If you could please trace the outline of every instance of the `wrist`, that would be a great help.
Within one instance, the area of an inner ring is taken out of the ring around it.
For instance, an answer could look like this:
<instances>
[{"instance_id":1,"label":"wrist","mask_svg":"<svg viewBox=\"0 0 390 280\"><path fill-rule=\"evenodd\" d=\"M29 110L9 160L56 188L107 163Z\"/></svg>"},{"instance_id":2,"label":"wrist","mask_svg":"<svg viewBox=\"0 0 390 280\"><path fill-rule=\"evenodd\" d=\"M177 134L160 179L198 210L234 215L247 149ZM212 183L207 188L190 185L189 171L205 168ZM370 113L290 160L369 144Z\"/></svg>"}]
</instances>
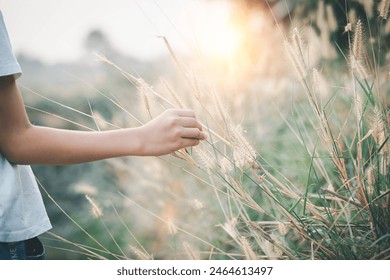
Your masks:
<instances>
[{"instance_id":1,"label":"wrist","mask_svg":"<svg viewBox=\"0 0 390 280\"><path fill-rule=\"evenodd\" d=\"M128 154L130 156L142 156L146 155L145 135L146 137L144 130L146 129L142 126L138 127L129 129L129 134L125 141L127 141L129 147Z\"/></svg>"}]
</instances>

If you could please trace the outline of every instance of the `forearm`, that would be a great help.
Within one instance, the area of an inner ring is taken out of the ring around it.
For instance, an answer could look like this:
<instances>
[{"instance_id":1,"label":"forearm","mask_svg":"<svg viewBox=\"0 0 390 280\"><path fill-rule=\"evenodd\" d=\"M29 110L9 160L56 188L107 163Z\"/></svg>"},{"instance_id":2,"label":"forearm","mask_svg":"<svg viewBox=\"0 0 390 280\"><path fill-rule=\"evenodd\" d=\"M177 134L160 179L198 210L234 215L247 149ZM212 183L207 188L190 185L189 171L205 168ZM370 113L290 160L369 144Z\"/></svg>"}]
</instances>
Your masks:
<instances>
[{"instance_id":1,"label":"forearm","mask_svg":"<svg viewBox=\"0 0 390 280\"><path fill-rule=\"evenodd\" d=\"M111 157L140 154L139 147L139 128L104 132L83 132L33 126L30 123L24 108L23 100L12 76L0 77L0 151L10 162L18 164L65 164L87 162Z\"/></svg>"},{"instance_id":2,"label":"forearm","mask_svg":"<svg viewBox=\"0 0 390 280\"><path fill-rule=\"evenodd\" d=\"M64 164L71 164L89 162L114 157L136 155L142 155L140 136L140 128L127 129L102 132L92 132L74 131L50 128L34 126L30 126L11 142L12 146L7 149L6 157L10 161L19 164L49 164L53 165Z\"/></svg>"},{"instance_id":3,"label":"forearm","mask_svg":"<svg viewBox=\"0 0 390 280\"><path fill-rule=\"evenodd\" d=\"M0 152L11 162L17 164L67 164L80 163L121 156L158 156L168 154L185 147L197 145L199 141L205 139L206 135L202 131L202 126L196 119L195 114L189 110L168 110L141 127L102 132L82 132L34 126L29 122L21 95L12 76L0 78Z\"/></svg>"}]
</instances>

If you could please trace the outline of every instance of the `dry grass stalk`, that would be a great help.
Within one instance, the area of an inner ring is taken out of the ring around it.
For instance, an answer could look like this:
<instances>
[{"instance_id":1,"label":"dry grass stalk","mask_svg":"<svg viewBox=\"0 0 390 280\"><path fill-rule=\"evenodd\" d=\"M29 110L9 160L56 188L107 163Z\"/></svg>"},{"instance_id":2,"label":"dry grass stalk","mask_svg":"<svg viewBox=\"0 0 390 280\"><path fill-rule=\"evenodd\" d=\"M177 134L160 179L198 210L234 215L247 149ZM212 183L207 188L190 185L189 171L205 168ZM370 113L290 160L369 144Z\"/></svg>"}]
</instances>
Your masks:
<instances>
[{"instance_id":1,"label":"dry grass stalk","mask_svg":"<svg viewBox=\"0 0 390 280\"><path fill-rule=\"evenodd\" d=\"M162 79L162 81L165 86L170 94L173 98L177 106L177 107L182 108L186 108L185 104L181 98L171 86L165 79Z\"/></svg>"},{"instance_id":2,"label":"dry grass stalk","mask_svg":"<svg viewBox=\"0 0 390 280\"><path fill-rule=\"evenodd\" d=\"M335 197L339 198L341 200L356 206L361 208L363 207L361 203L359 202L354 201L353 198L349 197L346 197L341 195L337 193L336 193L334 189L332 190L333 186L331 184L330 186L332 186L331 188L324 189L324 192L328 193Z\"/></svg>"},{"instance_id":3,"label":"dry grass stalk","mask_svg":"<svg viewBox=\"0 0 390 280\"><path fill-rule=\"evenodd\" d=\"M287 234L289 230L289 228L287 224L283 222L278 222L278 227L279 233L283 236L287 235Z\"/></svg>"},{"instance_id":4,"label":"dry grass stalk","mask_svg":"<svg viewBox=\"0 0 390 280\"><path fill-rule=\"evenodd\" d=\"M218 113L220 118L223 122L225 125L225 130L227 130L228 126L231 125L232 122L229 116L229 112L228 112L226 104L223 104L217 92L216 91L212 91L212 94L215 108Z\"/></svg>"},{"instance_id":5,"label":"dry grass stalk","mask_svg":"<svg viewBox=\"0 0 390 280\"><path fill-rule=\"evenodd\" d=\"M272 245L273 249L276 249L286 255L292 260L297 259L297 257L286 248L278 242L272 238L274 237L272 236L265 231L265 230L261 228L261 226L256 223L252 222L248 222L248 225L254 230L258 233L259 233L262 238L263 238Z\"/></svg>"},{"instance_id":6,"label":"dry grass stalk","mask_svg":"<svg viewBox=\"0 0 390 280\"><path fill-rule=\"evenodd\" d=\"M130 247L131 251L134 253L137 258L137 259L142 260L152 260L153 258L147 253L135 247L131 246Z\"/></svg>"},{"instance_id":7,"label":"dry grass stalk","mask_svg":"<svg viewBox=\"0 0 390 280\"><path fill-rule=\"evenodd\" d=\"M241 184L237 183L233 178L230 182L234 188L235 189L235 193L234 191L232 196L237 197L238 201L244 202L244 204L259 213L265 214L267 212L252 198L251 194L244 190L244 189Z\"/></svg>"},{"instance_id":8,"label":"dry grass stalk","mask_svg":"<svg viewBox=\"0 0 390 280\"><path fill-rule=\"evenodd\" d=\"M317 69L313 67L311 76L312 80L313 96L313 101L316 108L320 108L320 105L318 101L318 97L321 97L321 92L320 79L320 75ZM316 114L317 112L319 111L315 110Z\"/></svg>"},{"instance_id":9,"label":"dry grass stalk","mask_svg":"<svg viewBox=\"0 0 390 280\"><path fill-rule=\"evenodd\" d=\"M356 94L354 99L355 105L355 109L357 117L357 120L358 124L360 123L363 117L363 106L362 101L360 95Z\"/></svg>"},{"instance_id":10,"label":"dry grass stalk","mask_svg":"<svg viewBox=\"0 0 390 280\"><path fill-rule=\"evenodd\" d=\"M176 235L177 233L177 228L175 224L174 224L172 219L170 217L167 221L168 234L174 236L172 235Z\"/></svg>"},{"instance_id":11,"label":"dry grass stalk","mask_svg":"<svg viewBox=\"0 0 390 280\"><path fill-rule=\"evenodd\" d=\"M193 69L191 72L191 75L193 83L192 83L194 91L194 95L196 99L200 102L201 98L201 93L199 85L199 80L197 75Z\"/></svg>"},{"instance_id":12,"label":"dry grass stalk","mask_svg":"<svg viewBox=\"0 0 390 280\"><path fill-rule=\"evenodd\" d=\"M184 249L186 253L189 258L189 259L194 260L200 260L200 257L199 256L187 242L183 242L182 244Z\"/></svg>"},{"instance_id":13,"label":"dry grass stalk","mask_svg":"<svg viewBox=\"0 0 390 280\"><path fill-rule=\"evenodd\" d=\"M302 64L305 65L304 58L303 46L304 47L302 36L299 30L295 27L293 30L292 35L292 44L294 48L299 55L299 59L302 60Z\"/></svg>"},{"instance_id":14,"label":"dry grass stalk","mask_svg":"<svg viewBox=\"0 0 390 280\"><path fill-rule=\"evenodd\" d=\"M139 88L140 94L141 92L143 102L145 107L148 112L150 118L152 118L151 109L148 94L149 87L147 83L142 80L140 82Z\"/></svg>"}]
</instances>

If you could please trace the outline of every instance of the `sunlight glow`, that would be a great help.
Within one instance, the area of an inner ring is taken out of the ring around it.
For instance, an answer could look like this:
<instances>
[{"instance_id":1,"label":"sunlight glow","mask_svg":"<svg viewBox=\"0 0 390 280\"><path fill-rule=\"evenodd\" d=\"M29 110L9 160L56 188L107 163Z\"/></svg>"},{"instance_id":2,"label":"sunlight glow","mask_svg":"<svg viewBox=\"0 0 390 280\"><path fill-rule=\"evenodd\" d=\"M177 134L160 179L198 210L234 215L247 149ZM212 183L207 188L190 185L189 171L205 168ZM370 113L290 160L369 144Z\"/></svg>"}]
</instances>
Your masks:
<instances>
[{"instance_id":1,"label":"sunlight glow","mask_svg":"<svg viewBox=\"0 0 390 280\"><path fill-rule=\"evenodd\" d=\"M238 29L232 26L226 25L221 27L216 33L210 40L207 47L209 52L213 55L219 56L223 58L230 58L234 57L239 48L241 42L242 36Z\"/></svg>"},{"instance_id":2,"label":"sunlight glow","mask_svg":"<svg viewBox=\"0 0 390 280\"><path fill-rule=\"evenodd\" d=\"M243 37L240 24L232 18L232 10L234 6L233 4L229 4L225 2L219 2L217 1L209 5L211 6L213 11L212 15L207 17L207 20L205 20L195 28L196 43L200 48L201 52L208 56L212 56L219 59L230 59L236 56L242 42Z\"/></svg>"}]
</instances>

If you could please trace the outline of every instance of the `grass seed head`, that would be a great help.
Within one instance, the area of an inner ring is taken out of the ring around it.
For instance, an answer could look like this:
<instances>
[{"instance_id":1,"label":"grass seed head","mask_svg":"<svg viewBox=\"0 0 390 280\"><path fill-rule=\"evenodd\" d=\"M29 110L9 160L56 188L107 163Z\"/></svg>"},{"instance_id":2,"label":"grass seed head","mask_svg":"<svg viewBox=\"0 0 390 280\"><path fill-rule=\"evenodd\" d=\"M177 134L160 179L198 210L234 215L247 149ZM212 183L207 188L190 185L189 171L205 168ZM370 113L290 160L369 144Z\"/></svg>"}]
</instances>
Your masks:
<instances>
[{"instance_id":1,"label":"grass seed head","mask_svg":"<svg viewBox=\"0 0 390 280\"><path fill-rule=\"evenodd\" d=\"M354 31L352 44L350 54L350 66L353 73L358 77L362 79L366 79L368 78L368 74L365 63L364 37L363 24L361 20L358 20L355 27Z\"/></svg>"},{"instance_id":2,"label":"grass seed head","mask_svg":"<svg viewBox=\"0 0 390 280\"><path fill-rule=\"evenodd\" d=\"M245 237L241 237L241 246L245 256L246 261L247 260L255 260L259 259L258 255L254 252L247 238Z\"/></svg>"},{"instance_id":3,"label":"grass seed head","mask_svg":"<svg viewBox=\"0 0 390 280\"><path fill-rule=\"evenodd\" d=\"M379 17L381 17L386 20L389 12L390 2L390 0L383 0L379 3L378 8Z\"/></svg>"},{"instance_id":4,"label":"grass seed head","mask_svg":"<svg viewBox=\"0 0 390 280\"><path fill-rule=\"evenodd\" d=\"M102 210L100 208L90 196L86 195L85 196L86 198L89 203L90 203L92 210L93 215L97 218L102 216L103 214Z\"/></svg>"}]
</instances>

